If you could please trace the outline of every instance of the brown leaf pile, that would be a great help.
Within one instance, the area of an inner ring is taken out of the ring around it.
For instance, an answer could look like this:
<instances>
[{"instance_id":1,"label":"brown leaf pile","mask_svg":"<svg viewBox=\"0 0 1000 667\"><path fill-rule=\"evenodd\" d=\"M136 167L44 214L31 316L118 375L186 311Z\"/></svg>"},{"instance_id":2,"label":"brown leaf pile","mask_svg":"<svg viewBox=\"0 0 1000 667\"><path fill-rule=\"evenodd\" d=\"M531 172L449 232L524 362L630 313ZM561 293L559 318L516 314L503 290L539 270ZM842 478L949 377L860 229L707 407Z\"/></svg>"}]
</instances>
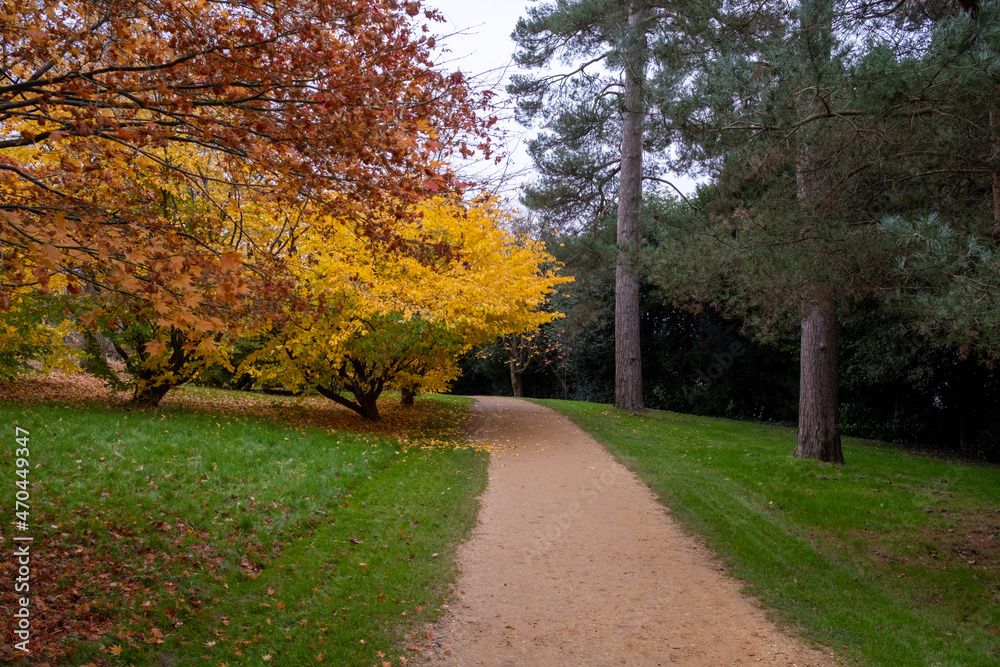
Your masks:
<instances>
[{"instance_id":1,"label":"brown leaf pile","mask_svg":"<svg viewBox=\"0 0 1000 667\"><path fill-rule=\"evenodd\" d=\"M294 425L311 426L338 431L352 431L391 436L410 436L426 432L434 419L440 415L441 406L418 400L414 406L404 407L397 401L380 401L379 410L383 421L370 422L351 411L320 396L293 397L255 392L217 391L185 386L173 390L162 400L162 407L174 406L214 414L241 415L266 418ZM110 408L124 406L130 397L127 392L113 392L99 379L86 373L55 370L46 375L33 376L13 382L0 383L0 401L26 404L51 403L82 404L95 400Z\"/></svg>"}]
</instances>

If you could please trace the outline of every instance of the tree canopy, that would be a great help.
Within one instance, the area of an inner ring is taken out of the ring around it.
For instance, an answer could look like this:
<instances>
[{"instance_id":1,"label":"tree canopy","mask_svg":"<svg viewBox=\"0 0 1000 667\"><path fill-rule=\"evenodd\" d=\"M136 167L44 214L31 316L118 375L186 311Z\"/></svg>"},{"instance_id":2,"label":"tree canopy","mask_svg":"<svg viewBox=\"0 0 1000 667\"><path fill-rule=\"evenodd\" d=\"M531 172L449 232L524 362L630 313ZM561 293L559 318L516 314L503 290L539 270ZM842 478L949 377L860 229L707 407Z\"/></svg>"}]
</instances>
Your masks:
<instances>
[{"instance_id":1,"label":"tree canopy","mask_svg":"<svg viewBox=\"0 0 1000 667\"><path fill-rule=\"evenodd\" d=\"M508 215L493 198L481 198L468 205L453 197L437 196L417 205L411 221L396 227L402 242L433 241L426 256L390 249L361 235L350 222L326 216L313 222L322 231L306 238L294 259L300 292L291 304L281 334L251 360L261 365L261 378L280 378L291 387L313 389L370 419L379 419L375 401L385 388L418 388L440 392L457 374L457 358L465 352L505 334L526 332L559 316L541 308L550 292L570 278L557 276L557 266L541 244L507 230L502 226ZM370 216L389 215L384 211L372 211ZM353 394L353 400L341 395L342 390Z\"/></svg>"},{"instance_id":2,"label":"tree canopy","mask_svg":"<svg viewBox=\"0 0 1000 667\"><path fill-rule=\"evenodd\" d=\"M196 2L110 0L57 2L7 2L0 20L4 64L0 86L0 193L0 242L5 249L0 270L0 306L7 307L12 290L22 286L44 288L50 273L68 274L71 291L86 283L160 303L179 326L194 291L203 299L210 283L225 300L239 291L241 279L267 279L264 259L275 250L248 239L244 213L254 207L297 211L308 205L332 215L377 202L386 207L397 201L396 216L424 195L454 185L450 169L440 160L450 152L490 151L481 131L489 121L475 116L480 102L460 74L441 71L430 61L434 42L425 20L438 17L417 2L323 0ZM378 227L365 230L393 244L391 215ZM258 267L251 277L238 269L249 259ZM438 139L443 130L453 139L446 145Z\"/></svg>"}]
</instances>

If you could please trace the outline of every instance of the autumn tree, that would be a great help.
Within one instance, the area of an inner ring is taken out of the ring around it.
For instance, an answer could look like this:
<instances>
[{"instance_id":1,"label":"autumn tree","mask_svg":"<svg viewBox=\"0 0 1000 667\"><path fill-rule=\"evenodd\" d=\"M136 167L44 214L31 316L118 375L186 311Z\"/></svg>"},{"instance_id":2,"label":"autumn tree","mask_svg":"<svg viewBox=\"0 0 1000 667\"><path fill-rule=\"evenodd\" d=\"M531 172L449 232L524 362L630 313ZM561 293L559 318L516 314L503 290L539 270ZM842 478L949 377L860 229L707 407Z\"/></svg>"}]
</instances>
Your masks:
<instances>
[{"instance_id":1,"label":"autumn tree","mask_svg":"<svg viewBox=\"0 0 1000 667\"><path fill-rule=\"evenodd\" d=\"M281 2L70 1L5 3L0 18L0 47L4 63L0 83L0 307L9 308L14 290L42 286L56 272L67 276L74 291L83 283L143 299L180 329L193 301L203 301L206 282L214 279L213 296L235 296L241 280L261 280L263 295L274 287L267 274L253 275L232 264L268 253L266 246L236 251L245 232L242 212L254 204L300 211L307 203L337 216L364 205L393 206L392 214L374 220L362 230L397 251L413 247L396 238L391 229L410 203L453 182L449 170L437 161L452 148L439 142L439 128L447 128L457 150L489 149L474 113L475 102L461 75L439 71L430 60L434 41L423 20L438 17L415 2L349 2L345 0L292 0ZM203 209L198 217L173 215L171 199L183 192ZM280 303L280 289L270 295Z\"/></svg>"},{"instance_id":2,"label":"autumn tree","mask_svg":"<svg viewBox=\"0 0 1000 667\"><path fill-rule=\"evenodd\" d=\"M72 313L77 335L84 343L80 355L85 369L103 380L115 391L131 392L130 406L143 408L156 407L170 390L187 382L214 363L228 366L229 339L242 332L235 322L223 323L220 317L233 315L214 307L210 301L192 306L191 310L179 314L183 318L178 325L167 316L160 302L138 299L90 286L84 293L68 301L66 312Z\"/></svg>"},{"instance_id":3,"label":"autumn tree","mask_svg":"<svg viewBox=\"0 0 1000 667\"><path fill-rule=\"evenodd\" d=\"M125 281L124 290L100 285L103 267L91 265L68 271L68 278L55 272L55 280L65 285L65 312L76 324L77 335L86 341L83 352L83 367L106 381L114 390L132 392L131 405L154 408L171 389L192 379L213 363L227 366L230 341L269 326L268 313L274 314L282 292L281 283L291 283L282 270L282 262L297 241L304 211L277 207L267 201L247 201L233 205L232 212L240 221L238 238L203 240L202 250L218 255L218 265L204 266L196 282L183 275L166 284L171 293L152 295L146 290L128 288L142 283ZM234 195L233 188L215 177L217 171L205 171L208 181L203 189L160 186L158 213L181 229L191 229L214 211L215 203ZM168 274L186 260L164 251L162 240L151 234L135 238L129 254L141 271ZM191 150L172 145L158 152L160 160L173 164L193 164ZM133 166L137 179L157 168L147 160L138 160ZM34 288L39 296L52 290L47 277Z\"/></svg>"},{"instance_id":4,"label":"autumn tree","mask_svg":"<svg viewBox=\"0 0 1000 667\"><path fill-rule=\"evenodd\" d=\"M250 359L263 379L279 378L295 389L312 389L371 420L379 420L377 400L386 388L443 390L458 373L457 358L466 351L504 334L524 333L558 316L538 309L550 290L569 279L557 276L553 263L540 243L526 242L504 228L506 214L493 199L481 199L469 205L454 197L439 196L419 204L412 222L398 230L404 240L426 244L426 254L394 251L358 232L354 221L327 217L313 223L324 231L304 237L297 256L300 291L297 302L286 315L282 336ZM369 216L386 214L373 210Z\"/></svg>"},{"instance_id":5,"label":"autumn tree","mask_svg":"<svg viewBox=\"0 0 1000 667\"><path fill-rule=\"evenodd\" d=\"M54 296L40 300L30 289L22 288L12 292L10 305L0 323L0 380L12 380L22 375L35 373L37 369L44 373L54 368L75 369L73 355L76 351L67 344L66 339L73 330L63 314L66 305L65 300Z\"/></svg>"}]
</instances>

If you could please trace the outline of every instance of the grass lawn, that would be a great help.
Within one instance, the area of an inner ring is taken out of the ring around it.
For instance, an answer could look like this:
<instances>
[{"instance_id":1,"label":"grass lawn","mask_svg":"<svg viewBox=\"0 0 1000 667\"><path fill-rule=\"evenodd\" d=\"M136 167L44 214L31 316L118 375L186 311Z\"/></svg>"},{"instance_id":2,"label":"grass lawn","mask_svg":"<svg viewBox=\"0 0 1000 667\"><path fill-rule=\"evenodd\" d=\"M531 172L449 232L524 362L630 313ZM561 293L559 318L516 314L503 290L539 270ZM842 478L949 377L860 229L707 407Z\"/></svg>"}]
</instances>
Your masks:
<instances>
[{"instance_id":1,"label":"grass lawn","mask_svg":"<svg viewBox=\"0 0 1000 667\"><path fill-rule=\"evenodd\" d=\"M190 390L201 403L196 409L168 405L157 412L129 412L94 406L0 404L6 493L0 494L0 530L3 619L0 662L17 658L15 664L92 665L307 665L399 665L427 640L413 634L439 614L454 574L454 549L475 524L476 497L485 486L487 454L463 447L453 434L467 416L465 402L451 398L423 402L421 428L394 435L316 427L292 405L275 404L293 420L290 424L254 416L254 410L212 412L211 401L239 403L240 395ZM9 610L14 610L15 564L10 556L14 535L31 535L32 654L22 657L13 647ZM30 529L13 530L15 427L28 430L30 448Z\"/></svg>"},{"instance_id":2,"label":"grass lawn","mask_svg":"<svg viewBox=\"0 0 1000 667\"><path fill-rule=\"evenodd\" d=\"M1000 665L1000 469L916 456L886 444L845 438L846 467L790 458L796 433L791 429L653 411L635 415L598 404L546 400L538 402L563 412L602 443L651 487L689 531L703 536L738 578L769 608L774 619L802 629L805 636L863 665Z\"/></svg>"}]
</instances>

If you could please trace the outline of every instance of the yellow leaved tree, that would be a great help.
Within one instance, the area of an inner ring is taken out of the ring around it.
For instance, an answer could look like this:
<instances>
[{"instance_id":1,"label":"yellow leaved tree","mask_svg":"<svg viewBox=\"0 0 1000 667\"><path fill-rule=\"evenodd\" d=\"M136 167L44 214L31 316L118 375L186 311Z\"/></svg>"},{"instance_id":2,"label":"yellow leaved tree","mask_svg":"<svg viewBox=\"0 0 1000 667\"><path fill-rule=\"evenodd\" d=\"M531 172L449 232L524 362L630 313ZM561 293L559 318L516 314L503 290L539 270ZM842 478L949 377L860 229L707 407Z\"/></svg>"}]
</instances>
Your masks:
<instances>
[{"instance_id":1,"label":"yellow leaved tree","mask_svg":"<svg viewBox=\"0 0 1000 667\"><path fill-rule=\"evenodd\" d=\"M40 298L24 287L8 291L8 309L0 320L0 381L16 379L20 376L38 372L45 373L54 369L73 370L75 366L73 355L75 351L67 343L65 339L72 331L62 314L66 304L58 297Z\"/></svg>"},{"instance_id":2,"label":"yellow leaved tree","mask_svg":"<svg viewBox=\"0 0 1000 667\"><path fill-rule=\"evenodd\" d=\"M528 332L561 315L540 309L556 286L573 279L557 275L558 265L540 243L511 232L505 225L510 215L493 198L481 197L469 204L453 197L438 196L418 204L415 217L397 222L393 249L364 233L365 222L325 217L314 222L314 233L305 236L292 263L298 275L299 297L287 313L280 337L249 360L264 381L279 380L297 390L313 389L370 420L380 419L376 400L385 389L398 389L411 396L417 391L442 391L458 374L457 358L465 352L505 334ZM398 248L399 238L413 247Z\"/></svg>"}]
</instances>

